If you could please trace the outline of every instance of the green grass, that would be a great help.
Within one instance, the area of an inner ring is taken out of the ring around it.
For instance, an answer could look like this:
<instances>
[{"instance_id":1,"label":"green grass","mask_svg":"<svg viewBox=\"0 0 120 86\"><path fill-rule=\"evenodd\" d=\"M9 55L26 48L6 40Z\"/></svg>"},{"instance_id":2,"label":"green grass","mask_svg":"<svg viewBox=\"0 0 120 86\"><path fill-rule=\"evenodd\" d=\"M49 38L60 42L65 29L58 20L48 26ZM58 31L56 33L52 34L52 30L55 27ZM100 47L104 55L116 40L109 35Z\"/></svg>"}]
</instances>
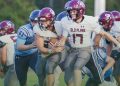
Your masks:
<instances>
[{"instance_id":1,"label":"green grass","mask_svg":"<svg viewBox=\"0 0 120 86\"><path fill-rule=\"evenodd\" d=\"M31 69L28 73L28 78L27 82L28 86L33 86L37 83L38 79L37 81L37 76L35 74ZM65 86L64 79L64 74L61 74L61 76L59 80L60 80L59 86ZM3 79L0 78L0 86L4 86L3 83ZM83 81L82 86L85 86L85 83L87 79L87 77L85 77L85 79Z\"/></svg>"}]
</instances>

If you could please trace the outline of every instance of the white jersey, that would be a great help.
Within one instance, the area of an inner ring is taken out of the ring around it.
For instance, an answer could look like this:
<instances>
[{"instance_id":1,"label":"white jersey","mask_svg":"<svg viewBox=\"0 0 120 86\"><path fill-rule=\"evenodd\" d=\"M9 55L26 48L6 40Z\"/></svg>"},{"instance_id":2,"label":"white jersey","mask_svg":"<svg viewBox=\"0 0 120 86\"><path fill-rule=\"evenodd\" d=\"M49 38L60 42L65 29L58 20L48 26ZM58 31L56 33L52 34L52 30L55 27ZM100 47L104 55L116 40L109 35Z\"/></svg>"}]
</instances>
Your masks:
<instances>
[{"instance_id":1,"label":"white jersey","mask_svg":"<svg viewBox=\"0 0 120 86\"><path fill-rule=\"evenodd\" d=\"M46 37L55 37L56 39L57 36L61 36L62 32L62 30L61 28L60 30L61 26L59 21L56 21L55 24L54 23L56 33L53 32L48 30L45 28L39 26L39 24L36 24L33 28L34 33L35 33L41 36Z\"/></svg>"},{"instance_id":2,"label":"white jersey","mask_svg":"<svg viewBox=\"0 0 120 86\"><path fill-rule=\"evenodd\" d=\"M110 33L114 36L116 37L120 36L120 22L116 21L118 22L114 22L113 28L112 26Z\"/></svg>"},{"instance_id":3,"label":"white jersey","mask_svg":"<svg viewBox=\"0 0 120 86\"><path fill-rule=\"evenodd\" d=\"M82 22L81 23L77 23L70 19L71 18L65 17L61 20L61 24L63 29L63 36L67 37L68 36L69 40L68 38L70 45L71 43L71 47L78 48L86 47L91 46L92 46L92 42L93 43L91 39L91 35L93 31L94 32L99 33L101 31L100 26L96 21L95 17L89 16L84 16L84 18Z\"/></svg>"},{"instance_id":4,"label":"white jersey","mask_svg":"<svg viewBox=\"0 0 120 86\"><path fill-rule=\"evenodd\" d=\"M0 37L0 41L4 42L5 44L6 42L7 50L7 61L6 65L8 66L14 64L14 57L15 51L14 46L15 42L16 44L17 34L12 34L8 35L5 35Z\"/></svg>"},{"instance_id":5,"label":"white jersey","mask_svg":"<svg viewBox=\"0 0 120 86\"><path fill-rule=\"evenodd\" d=\"M120 22L117 21L115 22L114 23L113 27L112 27L110 32L113 36L117 38L118 37L120 36ZM113 50L117 50L117 48L120 53L120 50L115 46L113 46Z\"/></svg>"}]
</instances>

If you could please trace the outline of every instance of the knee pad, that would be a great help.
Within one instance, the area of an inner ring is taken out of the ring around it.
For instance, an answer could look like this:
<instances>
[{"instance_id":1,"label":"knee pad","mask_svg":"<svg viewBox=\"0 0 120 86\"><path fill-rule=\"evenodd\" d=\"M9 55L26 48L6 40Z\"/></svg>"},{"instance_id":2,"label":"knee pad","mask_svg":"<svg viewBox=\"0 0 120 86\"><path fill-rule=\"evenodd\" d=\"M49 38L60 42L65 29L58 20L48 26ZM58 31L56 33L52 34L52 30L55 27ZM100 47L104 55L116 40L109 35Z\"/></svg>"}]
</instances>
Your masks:
<instances>
[{"instance_id":1,"label":"knee pad","mask_svg":"<svg viewBox=\"0 0 120 86\"><path fill-rule=\"evenodd\" d=\"M54 72L54 70L57 65L55 62L48 62L48 64L46 66L46 74L53 74Z\"/></svg>"}]
</instances>

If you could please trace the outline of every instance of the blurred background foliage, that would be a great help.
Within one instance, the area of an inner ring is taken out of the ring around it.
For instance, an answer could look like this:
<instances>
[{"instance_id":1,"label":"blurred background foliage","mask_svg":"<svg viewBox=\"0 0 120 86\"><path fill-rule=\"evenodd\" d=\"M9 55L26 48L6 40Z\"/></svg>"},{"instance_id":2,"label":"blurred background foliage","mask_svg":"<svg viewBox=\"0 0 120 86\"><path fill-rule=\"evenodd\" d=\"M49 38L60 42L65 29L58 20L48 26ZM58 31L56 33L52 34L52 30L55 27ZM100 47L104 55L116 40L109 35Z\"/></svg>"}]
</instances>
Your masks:
<instances>
[{"instance_id":1,"label":"blurred background foliage","mask_svg":"<svg viewBox=\"0 0 120 86\"><path fill-rule=\"evenodd\" d=\"M29 20L29 15L32 10L36 9L40 9L47 6L48 7L49 7L53 8L56 13L57 14L62 11L64 10L64 4L69 0L0 0L0 21L7 19L8 19L12 20L15 24L17 29L18 29L18 27L25 23ZM106 10L116 10L120 11L120 0L106 0ZM86 14L89 15L93 15L94 13L94 0L82 0L85 1L86 7Z\"/></svg>"}]
</instances>

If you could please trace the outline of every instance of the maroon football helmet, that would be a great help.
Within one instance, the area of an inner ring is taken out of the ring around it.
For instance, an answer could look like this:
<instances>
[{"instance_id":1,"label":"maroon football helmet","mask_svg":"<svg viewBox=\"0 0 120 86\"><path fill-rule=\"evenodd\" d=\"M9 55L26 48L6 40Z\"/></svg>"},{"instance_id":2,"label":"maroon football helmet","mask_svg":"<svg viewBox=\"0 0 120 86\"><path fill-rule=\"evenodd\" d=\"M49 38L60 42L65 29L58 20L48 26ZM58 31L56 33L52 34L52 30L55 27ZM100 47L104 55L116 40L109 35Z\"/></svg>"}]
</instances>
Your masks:
<instances>
[{"instance_id":1,"label":"maroon football helmet","mask_svg":"<svg viewBox=\"0 0 120 86\"><path fill-rule=\"evenodd\" d=\"M54 21L55 17L55 13L51 8L47 7L46 7L42 9L41 10L39 13L38 18L38 22L40 26L47 28L53 26ZM46 21L50 21L51 22L47 25L44 25ZM44 23L44 24L43 25L43 23Z\"/></svg>"},{"instance_id":2,"label":"maroon football helmet","mask_svg":"<svg viewBox=\"0 0 120 86\"><path fill-rule=\"evenodd\" d=\"M70 10L77 10L78 13L77 14L76 16L77 18L83 17L83 15L85 14L85 4L82 1L79 0L71 0L71 1L66 3L65 5L65 8L67 11L70 17L72 16L70 15ZM67 4L67 6L66 5ZM68 3L68 4L67 3Z\"/></svg>"},{"instance_id":3,"label":"maroon football helmet","mask_svg":"<svg viewBox=\"0 0 120 86\"><path fill-rule=\"evenodd\" d=\"M99 17L99 21L98 19L100 25L102 25L103 29L106 31L110 31L110 30L114 23L114 18L111 12L107 11L103 12Z\"/></svg>"},{"instance_id":4,"label":"maroon football helmet","mask_svg":"<svg viewBox=\"0 0 120 86\"><path fill-rule=\"evenodd\" d=\"M1 22L0 23L0 28L1 32L4 32L2 33L3 35L7 34L11 34L15 32L15 28L14 24L10 21L9 20L5 20Z\"/></svg>"},{"instance_id":5,"label":"maroon football helmet","mask_svg":"<svg viewBox=\"0 0 120 86\"><path fill-rule=\"evenodd\" d=\"M111 13L113 14L115 21L120 21L120 12L118 11L112 11Z\"/></svg>"},{"instance_id":6,"label":"maroon football helmet","mask_svg":"<svg viewBox=\"0 0 120 86\"><path fill-rule=\"evenodd\" d=\"M38 16L39 20L53 20L55 16L55 12L50 8L48 7L46 7L42 9L41 10Z\"/></svg>"}]
</instances>

